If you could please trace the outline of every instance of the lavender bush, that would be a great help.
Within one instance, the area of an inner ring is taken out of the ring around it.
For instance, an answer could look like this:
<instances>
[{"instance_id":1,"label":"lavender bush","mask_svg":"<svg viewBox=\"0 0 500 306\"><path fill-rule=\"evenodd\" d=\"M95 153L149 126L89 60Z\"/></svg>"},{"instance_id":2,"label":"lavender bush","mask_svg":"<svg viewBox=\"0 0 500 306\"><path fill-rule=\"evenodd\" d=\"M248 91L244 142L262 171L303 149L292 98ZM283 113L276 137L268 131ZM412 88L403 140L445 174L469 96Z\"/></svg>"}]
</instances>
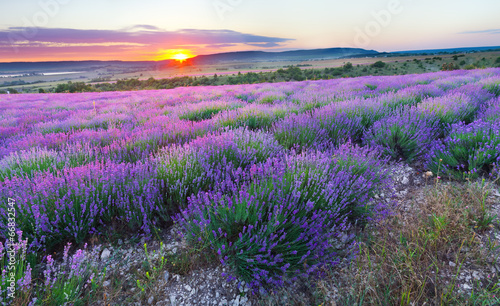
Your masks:
<instances>
[{"instance_id":1,"label":"lavender bush","mask_svg":"<svg viewBox=\"0 0 500 306\"><path fill-rule=\"evenodd\" d=\"M167 202L173 207L185 206L187 197L193 194L208 190L216 184L220 187L230 179L238 175L252 164L264 161L268 158L281 154L283 148L269 135L264 132L255 132L244 129L233 130L219 134L209 135L197 139L181 147L174 147L165 151L158 156L159 167L158 178L164 182Z\"/></svg>"},{"instance_id":2,"label":"lavender bush","mask_svg":"<svg viewBox=\"0 0 500 306\"><path fill-rule=\"evenodd\" d=\"M193 243L208 246L219 254L222 263L227 264L234 268L235 273L254 287L272 287L281 286L301 275L310 275L316 273L318 268L325 264L334 264L336 259L336 251L329 242L343 233L348 227L348 222L361 222L366 218L378 217L387 212L387 207L377 204L368 205L372 199L374 193L385 187L387 175L382 169L375 151L344 145L333 153L311 152L270 159L263 163L254 165L250 170L252 177L249 183L225 192L217 191L200 193L189 198L189 205L176 218L187 237Z\"/></svg>"},{"instance_id":3,"label":"lavender bush","mask_svg":"<svg viewBox=\"0 0 500 306\"><path fill-rule=\"evenodd\" d=\"M162 182L156 180L155 167L147 163L127 164L103 163L99 162L79 167L66 169L55 174L49 172L36 174L33 178L25 178L15 177L10 180L6 179L0 187L0 193L3 199L0 209L2 215L0 231L3 236L7 234L6 203L8 197L15 199L17 203L16 212L16 227L22 231L33 249L49 249L55 245L67 240L72 240L80 243L91 233L98 233L100 229L115 220L128 225L130 229L139 229L144 233L149 234L156 223L166 218L163 205Z\"/></svg>"},{"instance_id":4,"label":"lavender bush","mask_svg":"<svg viewBox=\"0 0 500 306\"><path fill-rule=\"evenodd\" d=\"M379 149L386 155L396 159L403 159L410 163L417 158L423 155L432 140L437 138L439 134L439 130L436 122L433 117L426 114L421 114L414 108L402 112L401 114L383 119L374 123L372 128L366 131L363 137L363 143Z\"/></svg>"},{"instance_id":5,"label":"lavender bush","mask_svg":"<svg viewBox=\"0 0 500 306\"><path fill-rule=\"evenodd\" d=\"M500 98L495 98L497 99L493 99L486 104L483 109L481 113L478 117L484 121L494 121L499 122L500 116Z\"/></svg>"},{"instance_id":6,"label":"lavender bush","mask_svg":"<svg viewBox=\"0 0 500 306\"><path fill-rule=\"evenodd\" d=\"M277 123L273 127L274 136L281 145L287 149L293 148L299 150L310 148L321 148L327 144L327 131L323 129L319 121L315 118L309 115L302 114L300 115L292 114Z\"/></svg>"},{"instance_id":7,"label":"lavender bush","mask_svg":"<svg viewBox=\"0 0 500 306\"><path fill-rule=\"evenodd\" d=\"M469 123L473 121L480 107L477 101L472 100L471 97L462 93L455 94L452 94L440 97L426 99L418 105L418 109L422 112L436 118L438 121L441 132L440 136L445 136L449 131L451 124L461 122Z\"/></svg>"},{"instance_id":8,"label":"lavender bush","mask_svg":"<svg viewBox=\"0 0 500 306\"><path fill-rule=\"evenodd\" d=\"M494 168L498 166L500 161L500 127L497 122L487 122L479 120L470 124L460 123L452 125L450 134L443 141L436 141L427 157L429 169L435 173L440 173L454 178L460 180L467 178L476 178L483 173L487 174L492 172Z\"/></svg>"},{"instance_id":9,"label":"lavender bush","mask_svg":"<svg viewBox=\"0 0 500 306\"><path fill-rule=\"evenodd\" d=\"M65 305L84 304L84 295L93 289L96 290L95 285L94 275L91 271L87 256L86 245L81 249L77 250L71 257L69 254L71 243L67 244L64 248L61 264L56 264L51 255L46 256L45 268L39 274L32 265L36 260L30 259L28 248L28 239L22 239L22 232L18 231L18 242L12 244L12 247L8 248L0 242L0 263L1 267L0 298L0 303L5 304L42 305ZM10 269L8 264L11 256L15 259L14 271ZM12 255L6 253L13 249ZM12 271L14 276L10 275Z\"/></svg>"}]
</instances>

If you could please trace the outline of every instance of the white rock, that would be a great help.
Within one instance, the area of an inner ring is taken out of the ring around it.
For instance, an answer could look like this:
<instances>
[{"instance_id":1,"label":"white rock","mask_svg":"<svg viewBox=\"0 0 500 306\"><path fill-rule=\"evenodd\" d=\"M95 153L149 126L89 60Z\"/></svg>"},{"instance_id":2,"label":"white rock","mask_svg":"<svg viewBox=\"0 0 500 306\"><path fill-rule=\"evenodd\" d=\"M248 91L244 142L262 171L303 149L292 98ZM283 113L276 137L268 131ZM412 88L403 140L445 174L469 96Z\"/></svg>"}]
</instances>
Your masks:
<instances>
[{"instance_id":1,"label":"white rock","mask_svg":"<svg viewBox=\"0 0 500 306\"><path fill-rule=\"evenodd\" d=\"M111 251L107 248L105 248L101 254L101 260L106 260L110 257L111 253Z\"/></svg>"},{"instance_id":2,"label":"white rock","mask_svg":"<svg viewBox=\"0 0 500 306\"><path fill-rule=\"evenodd\" d=\"M409 181L408 177L405 176L405 178L404 176L401 182L402 184L406 185L410 182Z\"/></svg>"},{"instance_id":3,"label":"white rock","mask_svg":"<svg viewBox=\"0 0 500 306\"><path fill-rule=\"evenodd\" d=\"M451 260L449 263L449 266L454 267L457 265L453 262Z\"/></svg>"},{"instance_id":4,"label":"white rock","mask_svg":"<svg viewBox=\"0 0 500 306\"><path fill-rule=\"evenodd\" d=\"M165 282L168 282L170 275L168 271L165 271L163 277Z\"/></svg>"},{"instance_id":5,"label":"white rock","mask_svg":"<svg viewBox=\"0 0 500 306\"><path fill-rule=\"evenodd\" d=\"M152 304L154 300L154 298L152 295L148 300L148 304Z\"/></svg>"},{"instance_id":6,"label":"white rock","mask_svg":"<svg viewBox=\"0 0 500 306\"><path fill-rule=\"evenodd\" d=\"M240 305L246 305L248 300L248 298L246 297L242 297L240 301Z\"/></svg>"},{"instance_id":7,"label":"white rock","mask_svg":"<svg viewBox=\"0 0 500 306\"><path fill-rule=\"evenodd\" d=\"M468 284L464 284L462 287L467 290L471 290L472 289Z\"/></svg>"},{"instance_id":8,"label":"white rock","mask_svg":"<svg viewBox=\"0 0 500 306\"><path fill-rule=\"evenodd\" d=\"M103 287L108 287L110 285L110 281L104 281L103 283Z\"/></svg>"},{"instance_id":9,"label":"white rock","mask_svg":"<svg viewBox=\"0 0 500 306\"><path fill-rule=\"evenodd\" d=\"M187 291L191 291L192 289L189 285L185 285L184 287Z\"/></svg>"}]
</instances>

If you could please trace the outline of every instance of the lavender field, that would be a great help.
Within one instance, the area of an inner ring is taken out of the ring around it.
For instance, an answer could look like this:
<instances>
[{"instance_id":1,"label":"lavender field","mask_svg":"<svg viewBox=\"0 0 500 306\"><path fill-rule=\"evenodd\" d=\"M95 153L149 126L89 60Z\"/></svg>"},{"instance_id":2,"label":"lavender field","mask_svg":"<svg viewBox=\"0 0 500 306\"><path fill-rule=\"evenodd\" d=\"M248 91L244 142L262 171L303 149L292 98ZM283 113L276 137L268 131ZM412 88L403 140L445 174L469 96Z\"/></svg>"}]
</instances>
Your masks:
<instances>
[{"instance_id":1,"label":"lavender field","mask_svg":"<svg viewBox=\"0 0 500 306\"><path fill-rule=\"evenodd\" d=\"M15 235L17 260L15 270L16 298L36 305L73 303L97 286L84 255L84 246L92 238L109 237L116 228L122 229L117 235L151 238L174 227L192 247L214 254L215 261L230 269L227 277L244 280L254 292L277 290L300 278L316 276L356 254L348 249L354 244L344 245L340 250L337 242L355 227L361 228L389 217L396 204L379 194L391 195L393 178L387 164L402 162L451 182L497 178L500 158L500 68L410 75L267 84L186 88L152 91L67 94L26 94L2 96L0 102L0 235L4 241ZM0 300L8 301L9 274L5 243L0 243L0 262L3 266ZM71 273L60 274L53 264L58 252ZM69 242L79 250L68 255ZM15 217L9 214L11 206L15 208Z\"/></svg>"}]
</instances>

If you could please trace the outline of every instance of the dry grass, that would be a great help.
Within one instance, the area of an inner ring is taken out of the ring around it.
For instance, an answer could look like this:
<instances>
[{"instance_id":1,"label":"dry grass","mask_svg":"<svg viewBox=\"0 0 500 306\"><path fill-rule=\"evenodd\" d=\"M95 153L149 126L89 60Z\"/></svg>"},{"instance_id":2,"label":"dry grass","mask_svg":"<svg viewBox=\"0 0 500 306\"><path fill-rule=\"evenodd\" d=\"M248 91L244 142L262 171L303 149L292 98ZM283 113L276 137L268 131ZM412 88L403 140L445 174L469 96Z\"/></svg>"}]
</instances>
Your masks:
<instances>
[{"instance_id":1,"label":"dry grass","mask_svg":"<svg viewBox=\"0 0 500 306\"><path fill-rule=\"evenodd\" d=\"M464 262L468 265L485 266L488 251L481 243L478 234L490 229L493 218L488 214L487 191L488 186L468 184L464 185L441 184L421 190L421 196L410 200L412 204L380 224L372 231L366 229L360 240L358 256L352 264L337 274L323 279L317 285L323 298L321 304L362 305L494 305L500 302L494 296L497 279L492 278L477 284L477 288L471 293L460 290L458 276L464 267ZM334 288L338 288L337 297L330 299L325 297L332 297Z\"/></svg>"}]
</instances>

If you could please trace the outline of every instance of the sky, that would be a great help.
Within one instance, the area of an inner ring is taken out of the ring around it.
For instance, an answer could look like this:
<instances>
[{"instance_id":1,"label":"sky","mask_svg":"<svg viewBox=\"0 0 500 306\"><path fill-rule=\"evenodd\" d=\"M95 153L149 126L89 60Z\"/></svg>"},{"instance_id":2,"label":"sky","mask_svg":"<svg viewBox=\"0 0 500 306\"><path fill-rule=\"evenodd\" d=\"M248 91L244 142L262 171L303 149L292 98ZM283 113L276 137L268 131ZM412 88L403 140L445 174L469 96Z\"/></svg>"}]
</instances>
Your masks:
<instances>
[{"instance_id":1,"label":"sky","mask_svg":"<svg viewBox=\"0 0 500 306\"><path fill-rule=\"evenodd\" d=\"M479 0L475 1L457 0L362 0L350 1L328 0L177 0L17 0L0 2L0 62L27 61L98 60L163 60L182 52L190 56L226 52L253 50L270 51L342 47L351 47L382 51L394 51L486 46L500 46L500 0Z\"/></svg>"}]
</instances>

